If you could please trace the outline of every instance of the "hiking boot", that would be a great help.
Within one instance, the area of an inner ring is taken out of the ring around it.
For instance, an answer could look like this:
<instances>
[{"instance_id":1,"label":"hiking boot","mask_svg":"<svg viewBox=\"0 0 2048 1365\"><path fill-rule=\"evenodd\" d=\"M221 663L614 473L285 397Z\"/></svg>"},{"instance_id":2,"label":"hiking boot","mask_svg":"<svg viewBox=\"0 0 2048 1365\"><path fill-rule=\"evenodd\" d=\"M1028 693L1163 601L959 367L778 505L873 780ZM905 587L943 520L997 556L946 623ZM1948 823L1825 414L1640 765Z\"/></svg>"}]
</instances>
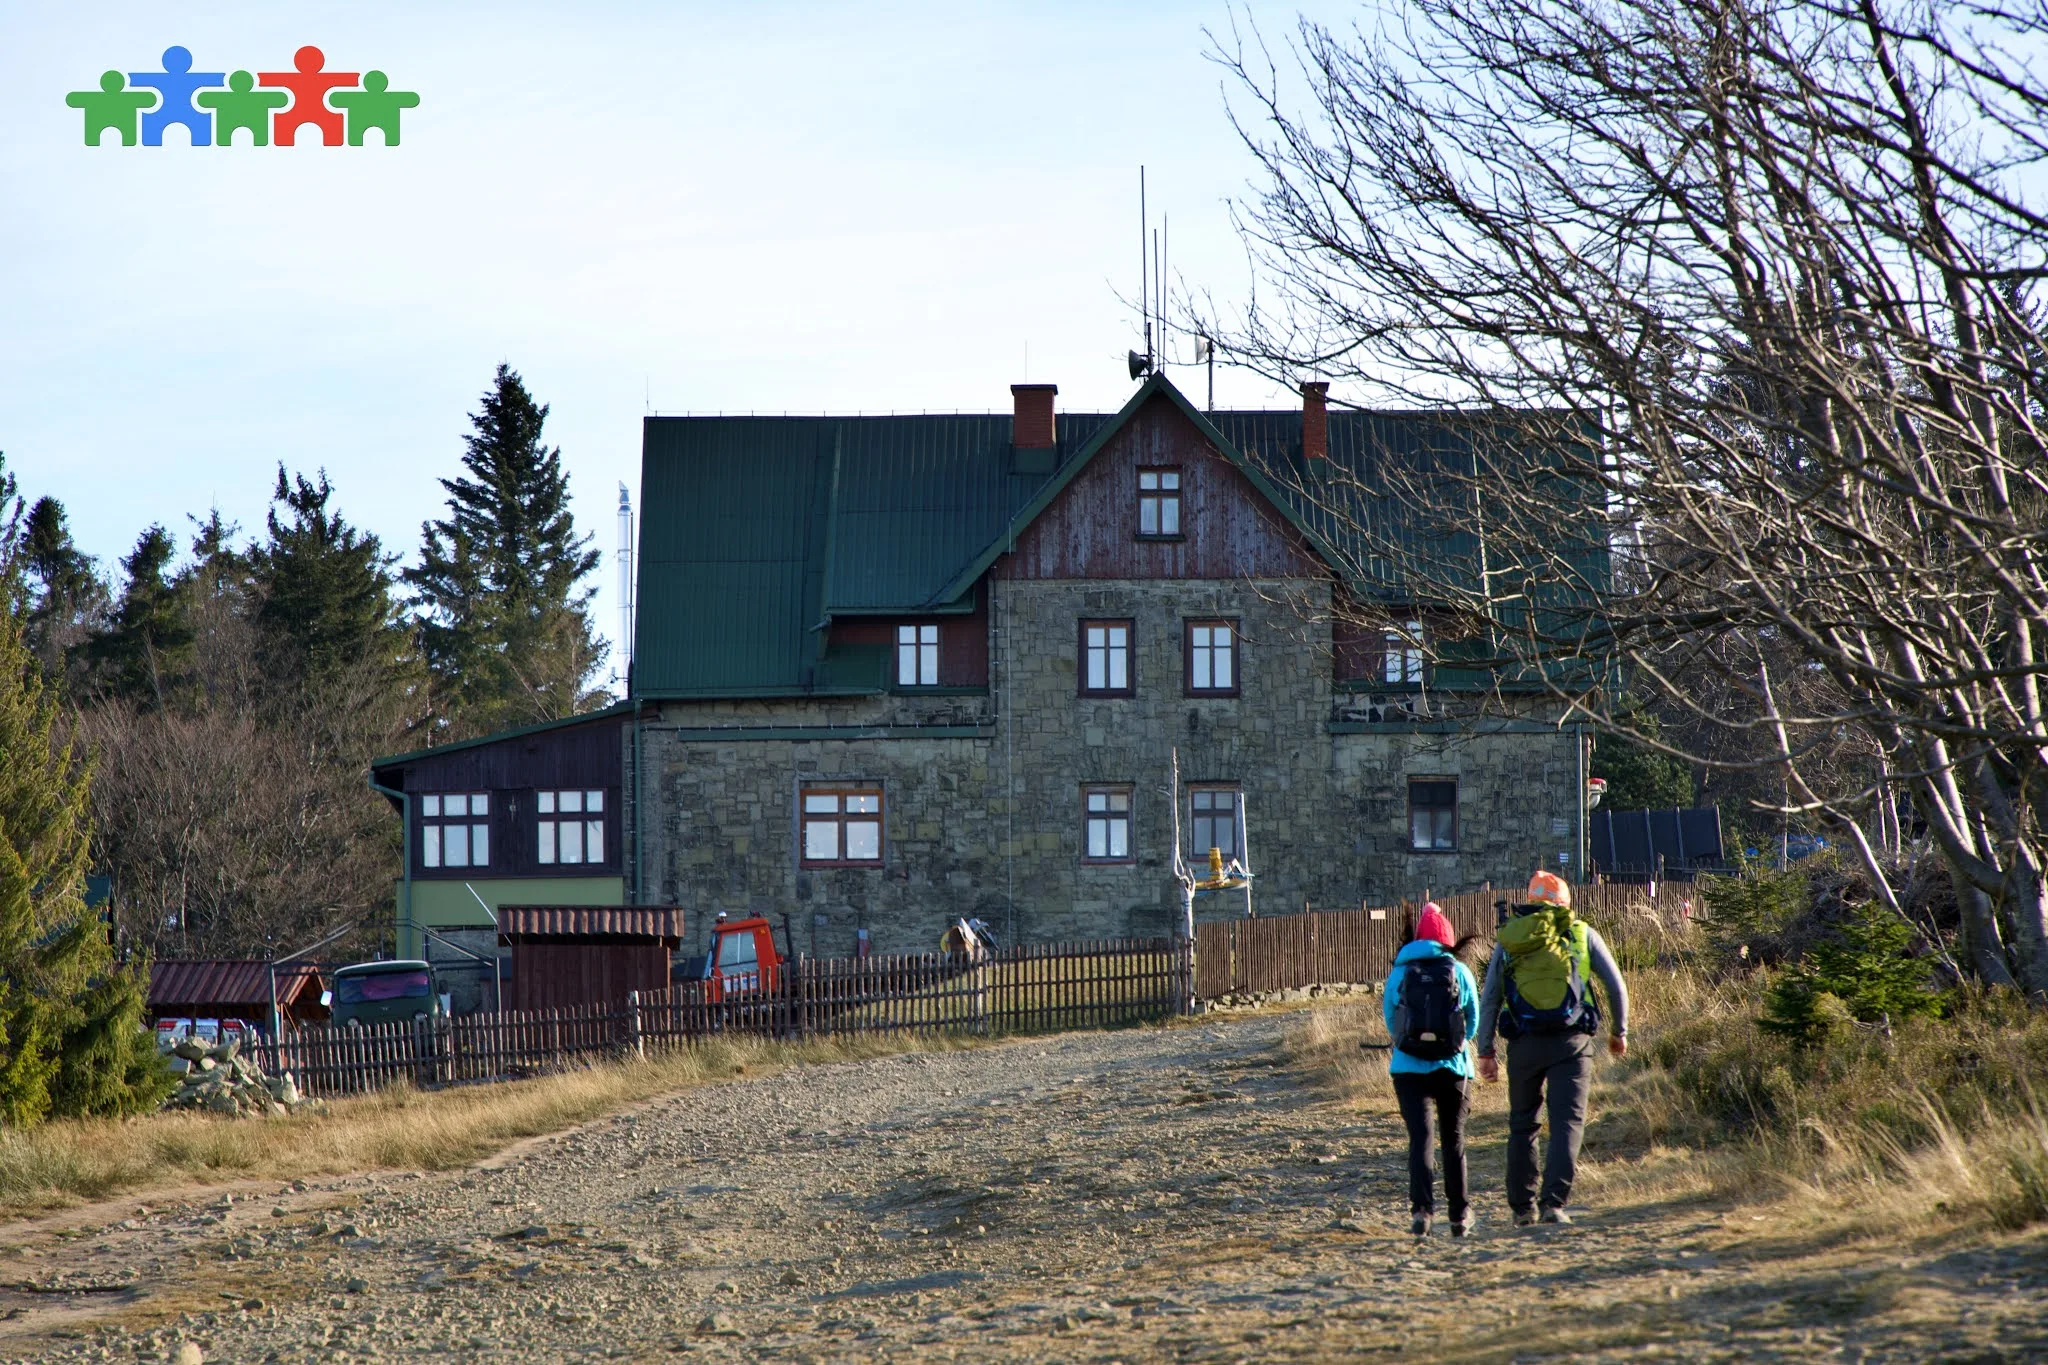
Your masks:
<instances>
[{"instance_id":1,"label":"hiking boot","mask_svg":"<svg viewBox=\"0 0 2048 1365\"><path fill-rule=\"evenodd\" d=\"M1533 1210L1525 1209L1515 1209L1513 1213L1513 1222L1515 1227L1526 1227L1535 1224L1537 1220L1537 1215Z\"/></svg>"},{"instance_id":2,"label":"hiking boot","mask_svg":"<svg viewBox=\"0 0 2048 1365\"><path fill-rule=\"evenodd\" d=\"M1541 1213L1541 1222L1548 1224L1570 1225L1573 1221L1571 1215L1564 1209L1560 1207L1545 1207Z\"/></svg>"},{"instance_id":3,"label":"hiking boot","mask_svg":"<svg viewBox=\"0 0 2048 1365\"><path fill-rule=\"evenodd\" d=\"M1450 1221L1450 1235L1455 1239L1463 1239L1469 1235L1473 1221L1469 1213Z\"/></svg>"},{"instance_id":4,"label":"hiking boot","mask_svg":"<svg viewBox=\"0 0 2048 1365\"><path fill-rule=\"evenodd\" d=\"M1432 1218L1431 1214L1424 1212L1414 1213L1411 1229L1412 1234L1418 1238L1426 1236L1430 1229Z\"/></svg>"}]
</instances>

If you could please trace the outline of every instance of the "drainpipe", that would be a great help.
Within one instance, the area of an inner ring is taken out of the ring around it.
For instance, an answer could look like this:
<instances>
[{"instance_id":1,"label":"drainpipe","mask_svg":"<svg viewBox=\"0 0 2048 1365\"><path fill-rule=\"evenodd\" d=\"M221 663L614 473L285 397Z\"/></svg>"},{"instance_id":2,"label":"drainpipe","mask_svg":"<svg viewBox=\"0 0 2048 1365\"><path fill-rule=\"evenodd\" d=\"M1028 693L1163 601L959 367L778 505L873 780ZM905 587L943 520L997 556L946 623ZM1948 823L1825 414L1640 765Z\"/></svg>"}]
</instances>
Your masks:
<instances>
[{"instance_id":1,"label":"drainpipe","mask_svg":"<svg viewBox=\"0 0 2048 1365\"><path fill-rule=\"evenodd\" d=\"M627 904L645 904L641 812L644 799L642 730L645 701L636 698L633 719L632 782L632 835L631 888Z\"/></svg>"},{"instance_id":2,"label":"drainpipe","mask_svg":"<svg viewBox=\"0 0 2048 1365\"><path fill-rule=\"evenodd\" d=\"M1578 869L1566 880L1590 883L1591 877L1587 862L1588 847L1587 816L1587 726L1582 724L1573 726L1576 752L1577 793L1576 844L1574 855Z\"/></svg>"},{"instance_id":3,"label":"drainpipe","mask_svg":"<svg viewBox=\"0 0 2048 1365\"><path fill-rule=\"evenodd\" d=\"M403 859L401 904L397 918L394 937L394 954L398 955L397 933L400 926L413 926L411 840L410 794L384 786L375 781L374 772L367 783L373 791L400 802L402 815L402 849Z\"/></svg>"}]
</instances>

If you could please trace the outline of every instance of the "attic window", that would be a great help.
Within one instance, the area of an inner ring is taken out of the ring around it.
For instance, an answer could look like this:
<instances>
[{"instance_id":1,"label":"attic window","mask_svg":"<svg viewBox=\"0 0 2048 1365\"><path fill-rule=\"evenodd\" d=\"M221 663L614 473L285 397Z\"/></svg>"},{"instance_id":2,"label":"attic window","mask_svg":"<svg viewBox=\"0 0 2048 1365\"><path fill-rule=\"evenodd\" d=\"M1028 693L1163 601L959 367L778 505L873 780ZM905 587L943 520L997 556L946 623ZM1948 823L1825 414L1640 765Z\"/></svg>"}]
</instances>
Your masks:
<instances>
[{"instance_id":1,"label":"attic window","mask_svg":"<svg viewBox=\"0 0 2048 1365\"><path fill-rule=\"evenodd\" d=\"M898 626L897 631L897 687L930 687L939 685L939 625L926 623Z\"/></svg>"},{"instance_id":2,"label":"attic window","mask_svg":"<svg viewBox=\"0 0 2048 1365\"><path fill-rule=\"evenodd\" d=\"M1182 472L1178 467L1145 468L1138 471L1138 536L1152 538L1177 538L1181 536L1181 488Z\"/></svg>"}]
</instances>

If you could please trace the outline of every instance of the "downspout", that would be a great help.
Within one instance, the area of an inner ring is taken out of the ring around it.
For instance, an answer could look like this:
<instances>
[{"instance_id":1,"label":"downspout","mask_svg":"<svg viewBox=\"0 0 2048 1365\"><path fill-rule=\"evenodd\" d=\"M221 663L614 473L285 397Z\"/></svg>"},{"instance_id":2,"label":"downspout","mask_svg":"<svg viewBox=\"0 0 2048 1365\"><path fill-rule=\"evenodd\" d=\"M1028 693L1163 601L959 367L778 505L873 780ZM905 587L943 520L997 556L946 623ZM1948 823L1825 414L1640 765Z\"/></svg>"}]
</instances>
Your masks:
<instances>
[{"instance_id":1,"label":"downspout","mask_svg":"<svg viewBox=\"0 0 2048 1365\"><path fill-rule=\"evenodd\" d=\"M643 752L642 742L643 728L644 700L636 699L633 720L632 765L632 857L631 864L632 884L627 903L637 905L646 903L644 895L641 812L644 796L642 776Z\"/></svg>"},{"instance_id":2,"label":"downspout","mask_svg":"<svg viewBox=\"0 0 2048 1365\"><path fill-rule=\"evenodd\" d=\"M402 817L402 852L403 860L401 901L394 926L394 957L403 957L397 938L401 928L414 925L412 910L412 874L410 797L408 793L383 786L377 782L373 771L368 784L373 791L400 802Z\"/></svg>"},{"instance_id":3,"label":"downspout","mask_svg":"<svg viewBox=\"0 0 2048 1365\"><path fill-rule=\"evenodd\" d=\"M1576 872L1566 880L1590 883L1591 875L1587 860L1588 846L1586 799L1588 787L1587 758L1587 727L1583 723L1573 726L1576 754L1577 792L1576 845L1573 856L1576 862Z\"/></svg>"}]
</instances>

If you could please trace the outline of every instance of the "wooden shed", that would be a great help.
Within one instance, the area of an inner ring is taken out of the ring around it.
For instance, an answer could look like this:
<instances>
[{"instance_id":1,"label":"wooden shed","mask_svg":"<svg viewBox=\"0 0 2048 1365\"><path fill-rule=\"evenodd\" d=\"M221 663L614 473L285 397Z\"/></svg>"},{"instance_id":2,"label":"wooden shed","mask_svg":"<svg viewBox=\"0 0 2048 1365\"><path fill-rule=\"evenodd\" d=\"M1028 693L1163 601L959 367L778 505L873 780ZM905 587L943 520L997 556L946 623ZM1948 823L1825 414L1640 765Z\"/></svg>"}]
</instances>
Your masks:
<instances>
[{"instance_id":1,"label":"wooden shed","mask_svg":"<svg viewBox=\"0 0 2048 1365\"><path fill-rule=\"evenodd\" d=\"M685 911L675 907L557 906L505 906L498 911L499 942L510 947L512 964L506 1007L525 1010L623 1001L630 991L653 992L669 986L671 953L681 942Z\"/></svg>"},{"instance_id":2,"label":"wooden shed","mask_svg":"<svg viewBox=\"0 0 2048 1365\"><path fill-rule=\"evenodd\" d=\"M152 963L147 1005L151 1019L202 1017L243 1019L269 1028L271 1002L272 964L265 960L160 960ZM323 985L319 972L310 964L294 962L275 966L276 998L280 1014L289 1026L326 1021L331 1011L321 1000Z\"/></svg>"}]
</instances>

